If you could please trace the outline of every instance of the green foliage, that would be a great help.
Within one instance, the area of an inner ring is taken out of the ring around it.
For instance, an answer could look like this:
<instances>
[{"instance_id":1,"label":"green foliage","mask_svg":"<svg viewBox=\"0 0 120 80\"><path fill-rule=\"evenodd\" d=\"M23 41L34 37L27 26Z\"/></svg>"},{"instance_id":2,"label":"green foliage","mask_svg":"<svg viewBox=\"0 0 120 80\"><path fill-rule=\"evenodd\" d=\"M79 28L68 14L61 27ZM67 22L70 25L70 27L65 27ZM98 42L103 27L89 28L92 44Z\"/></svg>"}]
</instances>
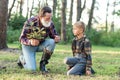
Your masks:
<instances>
[{"instance_id":1,"label":"green foliage","mask_svg":"<svg viewBox=\"0 0 120 80\"><path fill-rule=\"evenodd\" d=\"M7 42L9 43L18 42L19 40L20 35L21 33L21 29L17 30L14 30L10 28L8 28L7 33Z\"/></svg>"},{"instance_id":2,"label":"green foliage","mask_svg":"<svg viewBox=\"0 0 120 80\"><path fill-rule=\"evenodd\" d=\"M117 34L120 34L120 31L119 30L115 32L109 32L107 33L103 31L97 31L93 29L89 32L86 32L87 36L90 40L92 43L92 44L99 45L109 46L116 47L120 47L120 35Z\"/></svg>"},{"instance_id":3,"label":"green foliage","mask_svg":"<svg viewBox=\"0 0 120 80\"><path fill-rule=\"evenodd\" d=\"M114 13L118 15L116 16L120 16L120 10L119 10L116 12Z\"/></svg>"},{"instance_id":4,"label":"green foliage","mask_svg":"<svg viewBox=\"0 0 120 80\"><path fill-rule=\"evenodd\" d=\"M113 11L113 15L116 14L118 16L120 16L120 9L116 9L117 10ZM118 0L113 3L115 9L115 6L116 6L120 5L120 1Z\"/></svg>"},{"instance_id":5,"label":"green foliage","mask_svg":"<svg viewBox=\"0 0 120 80\"><path fill-rule=\"evenodd\" d=\"M70 42L72 41L73 37L72 29L72 25L70 24L66 24L66 33L67 37L66 35L67 39L67 42ZM61 32L61 21L60 17L56 17L54 15L52 19L54 23L56 29L60 36ZM67 43L65 42L60 42L64 44L65 43Z\"/></svg>"},{"instance_id":6,"label":"green foliage","mask_svg":"<svg viewBox=\"0 0 120 80\"><path fill-rule=\"evenodd\" d=\"M66 27L66 33L67 37L66 35L67 38L67 42L72 42L72 41L74 37L72 30L72 25L71 24L67 24Z\"/></svg>"},{"instance_id":7,"label":"green foliage","mask_svg":"<svg viewBox=\"0 0 120 80\"><path fill-rule=\"evenodd\" d=\"M17 30L22 29L22 25L23 27L25 20L26 22L26 18L21 15L15 14L13 14L10 19L9 22L9 26L11 26L13 30Z\"/></svg>"},{"instance_id":8,"label":"green foliage","mask_svg":"<svg viewBox=\"0 0 120 80\"><path fill-rule=\"evenodd\" d=\"M61 31L61 21L60 17L57 17L53 16L52 19L56 29L58 33L59 35Z\"/></svg>"},{"instance_id":9,"label":"green foliage","mask_svg":"<svg viewBox=\"0 0 120 80\"><path fill-rule=\"evenodd\" d=\"M25 21L26 21L26 18L21 15L17 14L12 14L12 15L8 23L7 36L7 42L10 43L19 42L19 38L21 33L21 30L23 26Z\"/></svg>"},{"instance_id":10,"label":"green foliage","mask_svg":"<svg viewBox=\"0 0 120 80\"><path fill-rule=\"evenodd\" d=\"M100 43L107 46L120 47L120 35L117 34L120 34L120 31L116 31L118 32L114 32L104 33L101 38L101 42Z\"/></svg>"},{"instance_id":11,"label":"green foliage","mask_svg":"<svg viewBox=\"0 0 120 80\"><path fill-rule=\"evenodd\" d=\"M38 7L34 7L32 13L31 17L32 16L34 16L38 14L39 12L39 8Z\"/></svg>"},{"instance_id":12,"label":"green foliage","mask_svg":"<svg viewBox=\"0 0 120 80\"><path fill-rule=\"evenodd\" d=\"M91 31L86 31L86 35L90 40L92 43L93 44L99 44L100 43L100 39L102 35L102 32L100 30L99 32L94 29L91 29Z\"/></svg>"}]
</instances>

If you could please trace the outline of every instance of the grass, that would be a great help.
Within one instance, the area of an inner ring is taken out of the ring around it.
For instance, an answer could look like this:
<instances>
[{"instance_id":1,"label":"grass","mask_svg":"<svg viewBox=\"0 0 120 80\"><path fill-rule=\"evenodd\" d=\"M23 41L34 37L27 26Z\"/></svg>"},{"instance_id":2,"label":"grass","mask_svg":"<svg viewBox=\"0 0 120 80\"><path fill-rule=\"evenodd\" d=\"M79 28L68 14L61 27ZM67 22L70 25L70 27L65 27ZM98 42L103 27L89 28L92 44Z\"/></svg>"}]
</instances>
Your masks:
<instances>
[{"instance_id":1,"label":"grass","mask_svg":"<svg viewBox=\"0 0 120 80\"><path fill-rule=\"evenodd\" d=\"M49 63L46 67L50 69L50 73L47 75L42 75L38 68L39 66L39 61L41 57L42 53L37 53L36 57L37 65L37 71L34 72L25 70L24 69L20 69L16 64L17 60L19 56L20 55L13 52L1 51L0 52L0 67L6 67L4 68L0 68L0 80L119 80L120 78L120 57L119 59L120 53L120 49L118 48L111 47L99 46L94 46L92 47L93 51L92 50L93 63L93 67L96 72L96 74L92 76L66 76L66 71L67 73L66 67L67 67L63 62L64 58L70 56L72 56L71 50L71 46L69 44L65 45L63 45L57 44L54 53L51 58ZM7 45L11 48L18 48L18 45L14 44L9 44Z\"/></svg>"}]
</instances>

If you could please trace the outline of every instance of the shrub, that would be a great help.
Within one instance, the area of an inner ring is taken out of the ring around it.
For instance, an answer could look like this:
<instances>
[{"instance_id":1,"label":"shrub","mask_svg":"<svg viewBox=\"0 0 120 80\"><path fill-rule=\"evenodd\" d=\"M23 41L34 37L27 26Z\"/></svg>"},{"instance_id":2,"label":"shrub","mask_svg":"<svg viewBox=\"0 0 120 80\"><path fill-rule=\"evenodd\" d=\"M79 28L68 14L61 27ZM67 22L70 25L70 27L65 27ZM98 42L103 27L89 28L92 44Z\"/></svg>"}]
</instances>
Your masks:
<instances>
[{"instance_id":1,"label":"shrub","mask_svg":"<svg viewBox=\"0 0 120 80\"><path fill-rule=\"evenodd\" d=\"M120 47L120 35L117 34L120 34L120 31L119 30L115 32L107 32L107 33L103 31L97 31L93 29L89 32L86 32L87 37L89 38L92 43L92 44L99 45L109 46L116 47Z\"/></svg>"},{"instance_id":2,"label":"shrub","mask_svg":"<svg viewBox=\"0 0 120 80\"><path fill-rule=\"evenodd\" d=\"M22 25L23 27L25 20L26 22L26 18L21 15L16 14L12 15L12 16L9 21L9 26L11 26L13 30L17 30L22 29Z\"/></svg>"},{"instance_id":3,"label":"shrub","mask_svg":"<svg viewBox=\"0 0 120 80\"><path fill-rule=\"evenodd\" d=\"M120 47L120 35L117 34L120 34L120 31L116 31L118 32L110 32L103 35L102 34L101 41L100 43L107 46Z\"/></svg>"},{"instance_id":4,"label":"shrub","mask_svg":"<svg viewBox=\"0 0 120 80\"><path fill-rule=\"evenodd\" d=\"M17 30L9 29L7 31L7 42L9 43L18 42L19 41L19 37L21 33L21 30Z\"/></svg>"},{"instance_id":5,"label":"shrub","mask_svg":"<svg viewBox=\"0 0 120 80\"><path fill-rule=\"evenodd\" d=\"M56 17L54 15L52 19L56 29L58 33L59 34L60 34L61 28L61 22L60 17Z\"/></svg>"},{"instance_id":6,"label":"shrub","mask_svg":"<svg viewBox=\"0 0 120 80\"><path fill-rule=\"evenodd\" d=\"M71 42L72 41L74 36L72 30L72 25L71 24L67 24L66 28L66 32L67 42Z\"/></svg>"},{"instance_id":7,"label":"shrub","mask_svg":"<svg viewBox=\"0 0 120 80\"><path fill-rule=\"evenodd\" d=\"M91 29L91 31L87 31L85 32L87 37L89 38L93 45L94 44L99 44L100 43L100 39L102 35L103 32L101 31L96 31L95 29Z\"/></svg>"}]
</instances>

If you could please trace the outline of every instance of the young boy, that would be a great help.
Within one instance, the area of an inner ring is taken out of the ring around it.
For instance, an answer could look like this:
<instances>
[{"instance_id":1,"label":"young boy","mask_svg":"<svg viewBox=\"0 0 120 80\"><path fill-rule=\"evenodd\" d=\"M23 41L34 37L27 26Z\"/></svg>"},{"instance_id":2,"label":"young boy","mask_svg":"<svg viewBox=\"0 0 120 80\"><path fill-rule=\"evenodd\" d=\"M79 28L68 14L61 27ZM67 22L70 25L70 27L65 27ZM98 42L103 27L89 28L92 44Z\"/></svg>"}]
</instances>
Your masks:
<instances>
[{"instance_id":1,"label":"young boy","mask_svg":"<svg viewBox=\"0 0 120 80\"><path fill-rule=\"evenodd\" d=\"M82 74L90 75L92 74L91 69L92 62L91 53L91 46L90 42L86 37L84 34L85 30L85 24L83 22L80 21L76 22L73 26L73 33L75 37L72 43L72 47L73 57L69 57L69 58L67 57L64 61L69 67L67 74L68 75L84 75Z\"/></svg>"}]
</instances>

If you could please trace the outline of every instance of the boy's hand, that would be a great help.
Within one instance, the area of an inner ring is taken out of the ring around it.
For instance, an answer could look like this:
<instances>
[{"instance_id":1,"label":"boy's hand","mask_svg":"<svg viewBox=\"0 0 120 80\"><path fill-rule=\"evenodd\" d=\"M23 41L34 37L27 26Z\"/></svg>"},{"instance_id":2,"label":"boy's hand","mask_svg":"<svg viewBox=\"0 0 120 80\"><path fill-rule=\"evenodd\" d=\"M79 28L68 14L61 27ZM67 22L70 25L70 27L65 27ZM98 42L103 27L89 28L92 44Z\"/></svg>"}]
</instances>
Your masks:
<instances>
[{"instance_id":1,"label":"boy's hand","mask_svg":"<svg viewBox=\"0 0 120 80\"><path fill-rule=\"evenodd\" d=\"M90 76L91 75L91 71L89 70L87 70L86 73L86 75Z\"/></svg>"},{"instance_id":2,"label":"boy's hand","mask_svg":"<svg viewBox=\"0 0 120 80\"><path fill-rule=\"evenodd\" d=\"M38 46L39 44L39 40L35 39L30 39L30 44L33 46Z\"/></svg>"}]
</instances>

